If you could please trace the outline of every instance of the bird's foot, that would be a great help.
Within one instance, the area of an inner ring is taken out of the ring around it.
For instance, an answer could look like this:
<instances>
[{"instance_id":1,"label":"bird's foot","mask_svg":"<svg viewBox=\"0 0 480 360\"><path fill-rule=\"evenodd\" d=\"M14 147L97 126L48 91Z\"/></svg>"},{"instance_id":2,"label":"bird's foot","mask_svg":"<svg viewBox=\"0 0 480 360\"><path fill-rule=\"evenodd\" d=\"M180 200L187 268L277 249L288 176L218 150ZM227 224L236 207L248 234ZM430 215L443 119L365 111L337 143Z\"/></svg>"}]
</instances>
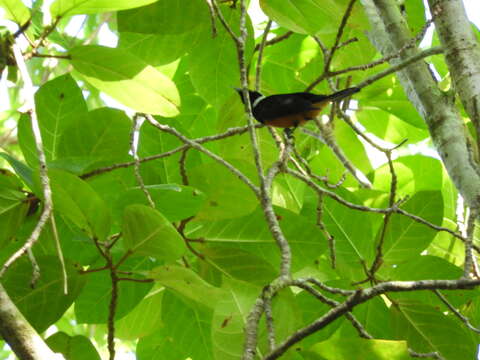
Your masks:
<instances>
[{"instance_id":1,"label":"bird's foot","mask_svg":"<svg viewBox=\"0 0 480 360\"><path fill-rule=\"evenodd\" d=\"M293 142L294 138L294 137L293 133L295 129L289 128L285 128L284 132L287 139L288 140L292 140Z\"/></svg>"}]
</instances>

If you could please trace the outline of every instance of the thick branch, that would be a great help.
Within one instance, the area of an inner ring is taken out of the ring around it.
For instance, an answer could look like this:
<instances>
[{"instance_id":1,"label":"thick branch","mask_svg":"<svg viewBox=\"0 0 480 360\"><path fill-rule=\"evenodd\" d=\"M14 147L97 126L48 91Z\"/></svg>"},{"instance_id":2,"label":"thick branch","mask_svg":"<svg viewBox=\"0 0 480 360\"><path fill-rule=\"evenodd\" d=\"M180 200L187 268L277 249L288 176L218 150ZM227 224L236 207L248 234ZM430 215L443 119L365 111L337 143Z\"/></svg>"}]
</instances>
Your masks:
<instances>
[{"instance_id":1,"label":"thick branch","mask_svg":"<svg viewBox=\"0 0 480 360\"><path fill-rule=\"evenodd\" d=\"M470 206L478 205L480 197L480 179L476 167L472 165L462 120L451 99L439 90L430 72L427 64L423 62L416 62L407 67L398 74L399 78L410 100L427 124L435 146L454 184ZM372 37L374 44L385 56L400 49L411 40L411 35L404 19L401 14L396 1L392 0L362 0L368 17L373 28ZM418 50L414 48L403 51L400 59L391 61L394 65L407 58L418 54Z\"/></svg>"},{"instance_id":2,"label":"thick branch","mask_svg":"<svg viewBox=\"0 0 480 360\"><path fill-rule=\"evenodd\" d=\"M371 299L376 296L389 292L400 292L424 290L435 290L442 289L446 290L465 289L471 289L472 287L480 285L480 280L472 280L462 279L460 280L434 280L412 281L395 281L382 283L370 288L358 290L353 294L348 297L346 301L333 308L324 315L309 325L297 331L289 337L273 351L264 358L264 360L270 360L277 359L283 354L292 346L308 336L323 328L341 316L351 311L354 307Z\"/></svg>"},{"instance_id":3,"label":"thick branch","mask_svg":"<svg viewBox=\"0 0 480 360\"><path fill-rule=\"evenodd\" d=\"M430 11L434 16L435 27L437 31L440 41L445 49L445 59L455 86L455 89L458 93L466 111L476 128L477 138L480 133L480 49L471 24L467 16L462 0L428 0Z\"/></svg>"},{"instance_id":4,"label":"thick branch","mask_svg":"<svg viewBox=\"0 0 480 360\"><path fill-rule=\"evenodd\" d=\"M65 359L61 354L56 354L45 344L43 340L23 316L10 298L0 283L0 334L10 346L20 360L40 360L49 359L56 360Z\"/></svg>"}]
</instances>

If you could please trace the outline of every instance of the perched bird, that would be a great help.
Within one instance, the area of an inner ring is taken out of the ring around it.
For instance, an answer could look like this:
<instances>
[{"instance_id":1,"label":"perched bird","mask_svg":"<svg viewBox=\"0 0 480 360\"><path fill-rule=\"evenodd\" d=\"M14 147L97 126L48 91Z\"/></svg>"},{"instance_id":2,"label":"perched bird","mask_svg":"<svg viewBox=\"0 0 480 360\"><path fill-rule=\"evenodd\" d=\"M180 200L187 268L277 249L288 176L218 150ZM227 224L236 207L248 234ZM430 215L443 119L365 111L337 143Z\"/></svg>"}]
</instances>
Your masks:
<instances>
[{"instance_id":1,"label":"perched bird","mask_svg":"<svg viewBox=\"0 0 480 360\"><path fill-rule=\"evenodd\" d=\"M360 88L352 87L327 95L314 94L306 92L290 93L265 96L258 92L249 90L250 101L254 117L260 122L266 125L275 127L284 128L287 135L290 136L295 128L305 123L305 122L316 118L324 107L331 102L338 101L360 91ZM244 102L241 89L236 89L242 100Z\"/></svg>"}]
</instances>

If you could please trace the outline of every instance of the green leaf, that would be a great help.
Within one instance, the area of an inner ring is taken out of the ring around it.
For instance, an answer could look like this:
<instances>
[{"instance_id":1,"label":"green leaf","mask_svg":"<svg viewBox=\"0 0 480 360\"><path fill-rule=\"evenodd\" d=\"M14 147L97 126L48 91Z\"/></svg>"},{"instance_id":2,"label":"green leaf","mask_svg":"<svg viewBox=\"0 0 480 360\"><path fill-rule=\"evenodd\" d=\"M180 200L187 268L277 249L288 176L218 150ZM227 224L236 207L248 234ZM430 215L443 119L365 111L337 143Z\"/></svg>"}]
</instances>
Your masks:
<instances>
[{"instance_id":1,"label":"green leaf","mask_svg":"<svg viewBox=\"0 0 480 360\"><path fill-rule=\"evenodd\" d=\"M157 0L117 0L113 2L109 0L57 0L51 4L50 11L53 16L59 16L63 17L78 14L92 14L104 12L109 12L134 8L146 5Z\"/></svg>"},{"instance_id":2,"label":"green leaf","mask_svg":"<svg viewBox=\"0 0 480 360\"><path fill-rule=\"evenodd\" d=\"M127 11L123 11L118 14L118 30L121 32L127 32L149 34L177 34L198 32L200 27L205 27L210 25L208 9L203 0L190 0L187 7L183 0L169 0L167 1L158 1L148 6L141 7Z\"/></svg>"},{"instance_id":3,"label":"green leaf","mask_svg":"<svg viewBox=\"0 0 480 360\"><path fill-rule=\"evenodd\" d=\"M77 121L73 123L64 131L60 140L59 151L59 157L80 157L91 158L96 160L105 159L114 159L123 158L128 154L129 148L129 136L131 129L131 122L124 112L116 109L106 108L100 108L87 113L81 121Z\"/></svg>"},{"instance_id":4,"label":"green leaf","mask_svg":"<svg viewBox=\"0 0 480 360\"><path fill-rule=\"evenodd\" d=\"M205 202L206 196L201 192L192 187L173 184L161 184L157 185L148 185L146 188L150 194L158 210L170 221L178 221L187 218L196 214ZM148 201L144 193L139 187L127 189L118 199L117 205L113 211L118 211L123 213L125 207L132 204L138 204L149 205Z\"/></svg>"},{"instance_id":5,"label":"green leaf","mask_svg":"<svg viewBox=\"0 0 480 360\"><path fill-rule=\"evenodd\" d=\"M355 133L344 121L335 123L334 136L336 142L348 160L358 169L364 174L368 174L372 169L371 164L366 152L365 148ZM334 153L328 146L323 146L319 152L311 162L312 170L319 175L328 177L330 182L335 183L340 180L345 172L347 173L347 179L343 185L346 186L358 186L358 181L354 179L352 175L346 171L342 163Z\"/></svg>"},{"instance_id":6,"label":"green leaf","mask_svg":"<svg viewBox=\"0 0 480 360\"><path fill-rule=\"evenodd\" d=\"M260 0L261 7L265 14L277 23L295 32L314 35L318 33L325 33L332 32L337 28L340 21L340 14L344 14L348 1L346 0ZM347 27L358 25L359 21L366 21L361 19L363 9L358 5L349 19Z\"/></svg>"},{"instance_id":7,"label":"green leaf","mask_svg":"<svg viewBox=\"0 0 480 360\"><path fill-rule=\"evenodd\" d=\"M430 243L436 235L436 231L405 216L394 213L389 223L385 236L383 250L383 259L385 264L392 266L408 260L419 255ZM406 211L437 225L441 224L443 216L443 200L440 191L422 191L416 193L402 208ZM383 230L379 229L379 234Z\"/></svg>"},{"instance_id":8,"label":"green leaf","mask_svg":"<svg viewBox=\"0 0 480 360\"><path fill-rule=\"evenodd\" d=\"M307 326L331 309L331 307L321 302L311 294L305 291L302 291L295 296L295 301L296 303L302 311L301 327ZM295 348L302 351L302 355L304 351L317 342L326 340L332 336L344 322L344 318L340 317L326 327L323 328L302 340Z\"/></svg>"},{"instance_id":9,"label":"green leaf","mask_svg":"<svg viewBox=\"0 0 480 360\"><path fill-rule=\"evenodd\" d=\"M89 338L81 335L70 336L63 332L57 332L46 339L47 344L54 352L63 354L66 360L81 360L85 359L94 360L101 360L100 356Z\"/></svg>"},{"instance_id":10,"label":"green leaf","mask_svg":"<svg viewBox=\"0 0 480 360\"><path fill-rule=\"evenodd\" d=\"M203 38L203 31L194 31L177 34L146 34L130 32L121 32L119 36L119 47L135 55L150 65L155 66L168 64L181 57L187 53L191 49Z\"/></svg>"},{"instance_id":11,"label":"green leaf","mask_svg":"<svg viewBox=\"0 0 480 360\"><path fill-rule=\"evenodd\" d=\"M76 268L68 261L66 261L66 267L68 282L68 293L64 294L64 281L61 264L56 256L38 256L36 259L40 269L40 276L33 288L30 285L32 278L32 266L29 260L24 257L15 262L2 279L2 282L12 300L29 322L38 332L42 332L57 321L71 305L78 295L84 284L83 279L79 276Z\"/></svg>"},{"instance_id":12,"label":"green leaf","mask_svg":"<svg viewBox=\"0 0 480 360\"><path fill-rule=\"evenodd\" d=\"M167 265L155 268L149 273L149 278L152 278L167 288L172 290L191 300L195 301L209 308L213 307L214 305L224 294L222 290L211 285L204 280L195 272L188 268L175 265Z\"/></svg>"},{"instance_id":13,"label":"green leaf","mask_svg":"<svg viewBox=\"0 0 480 360\"><path fill-rule=\"evenodd\" d=\"M10 165L15 171L15 172L23 181L31 190L34 186L33 175L33 173L32 169L27 166L27 165L8 154L6 153L0 153L0 157L2 157L6 160L7 160Z\"/></svg>"},{"instance_id":14,"label":"green leaf","mask_svg":"<svg viewBox=\"0 0 480 360\"><path fill-rule=\"evenodd\" d=\"M10 171L6 169L0 169L0 189L5 188L7 188L13 190L22 190L22 183L18 177L13 173Z\"/></svg>"},{"instance_id":15,"label":"green leaf","mask_svg":"<svg viewBox=\"0 0 480 360\"><path fill-rule=\"evenodd\" d=\"M19 25L23 25L29 20L30 16L30 12L28 8L23 4L21 0L0 0L0 7L4 9L5 13L4 18L15 22Z\"/></svg>"},{"instance_id":16,"label":"green leaf","mask_svg":"<svg viewBox=\"0 0 480 360\"><path fill-rule=\"evenodd\" d=\"M184 240L172 225L160 212L145 205L130 205L124 209L123 232L123 238L125 246L130 251L138 255L152 256L158 259L169 261L173 261L182 256L186 249Z\"/></svg>"},{"instance_id":17,"label":"green leaf","mask_svg":"<svg viewBox=\"0 0 480 360\"><path fill-rule=\"evenodd\" d=\"M23 192L0 185L0 227L2 230L0 233L0 250L11 241L15 236L15 235L22 224L28 212L29 204L25 195ZM2 179L6 176L1 175L0 179Z\"/></svg>"},{"instance_id":18,"label":"green leaf","mask_svg":"<svg viewBox=\"0 0 480 360\"><path fill-rule=\"evenodd\" d=\"M378 340L374 339L370 340L362 339L358 337L351 338L334 338L317 344L310 349L306 354L305 359L310 360L343 360L352 359L352 354L355 354L355 358L365 360L411 360L408 350L407 343L404 341Z\"/></svg>"},{"instance_id":19,"label":"green leaf","mask_svg":"<svg viewBox=\"0 0 480 360\"><path fill-rule=\"evenodd\" d=\"M125 105L137 111L169 117L175 116L179 113L177 107L180 102L178 91L174 83L166 76L156 69L125 50L118 48L111 48L95 45L74 47L70 52L72 65L81 75L86 80L93 86L109 95Z\"/></svg>"},{"instance_id":20,"label":"green leaf","mask_svg":"<svg viewBox=\"0 0 480 360\"><path fill-rule=\"evenodd\" d=\"M89 237L94 237L101 241L105 239L109 233L111 220L110 210L105 203L91 187L90 185L76 176L60 170L51 169L49 173L51 183L54 208L64 217L73 223L86 233Z\"/></svg>"},{"instance_id":21,"label":"green leaf","mask_svg":"<svg viewBox=\"0 0 480 360\"><path fill-rule=\"evenodd\" d=\"M212 336L215 358L219 360L237 360L242 358L244 338L244 329L248 315L250 312L258 295L261 291L260 287L231 279L224 278L224 283L222 287L226 294L216 303L212 323ZM272 315L275 320L276 339L279 343L298 328L298 318L297 307L295 306L294 299L289 290L279 292L272 302ZM268 351L265 324L261 322L259 328L257 354L263 357Z\"/></svg>"},{"instance_id":22,"label":"green leaf","mask_svg":"<svg viewBox=\"0 0 480 360\"><path fill-rule=\"evenodd\" d=\"M157 331L162 326L162 305L164 290L160 285L158 288L154 287L150 293L129 313L115 323L115 336L121 339L128 340L135 340L151 334Z\"/></svg>"},{"instance_id":23,"label":"green leaf","mask_svg":"<svg viewBox=\"0 0 480 360\"><path fill-rule=\"evenodd\" d=\"M230 220L212 221L203 224L204 226L191 234L187 234L191 238L203 238L205 242L228 247L240 248L244 250L257 255L271 264L278 269L279 261L278 248L264 219L264 214L260 209L250 215ZM292 249L292 265L294 269L300 269L309 265L314 265L315 261L327 248L327 242L316 225L310 222L304 217L280 208L275 209L282 230Z\"/></svg>"},{"instance_id":24,"label":"green leaf","mask_svg":"<svg viewBox=\"0 0 480 360\"><path fill-rule=\"evenodd\" d=\"M58 158L58 150L62 133L70 125L76 123L81 123L87 112L87 108L81 90L69 74L67 74L56 78L44 84L35 94L35 101L39 124L46 157L50 161ZM38 157L32 130L30 117L24 114L19 121L19 142L23 153L29 165L33 167L38 167Z\"/></svg>"},{"instance_id":25,"label":"green leaf","mask_svg":"<svg viewBox=\"0 0 480 360\"><path fill-rule=\"evenodd\" d=\"M202 249L202 253L214 269L218 270L221 274L230 276L236 279L257 285L264 286L274 280L277 275L276 269L269 263L257 255L253 254L238 248L226 248L213 246Z\"/></svg>"},{"instance_id":26,"label":"green leaf","mask_svg":"<svg viewBox=\"0 0 480 360\"><path fill-rule=\"evenodd\" d=\"M357 211L346 207L342 205L330 198L324 199L324 210L323 221L325 226L328 231L335 239L335 248L337 264L337 270L343 277L353 280L362 280L364 275L364 270L362 263L373 258L373 231L371 218L372 214ZM358 203L357 199L344 189L337 193L347 200Z\"/></svg>"},{"instance_id":27,"label":"green leaf","mask_svg":"<svg viewBox=\"0 0 480 360\"><path fill-rule=\"evenodd\" d=\"M444 259L435 256L425 255L415 257L406 262L395 267L388 274L388 278L392 280L407 281L418 281L426 279L439 280L443 280L448 279L453 280L461 278L463 274L463 269L451 263ZM454 307L460 307L480 294L478 289L470 289L466 290L457 290L441 291L442 293ZM425 303L432 304L441 304L437 296L430 292L422 292L421 295L418 293L404 293L395 295L401 298L408 298L421 300Z\"/></svg>"},{"instance_id":28,"label":"green leaf","mask_svg":"<svg viewBox=\"0 0 480 360\"><path fill-rule=\"evenodd\" d=\"M197 359L213 359L211 333L211 313L202 308L198 307L188 306L172 293L166 292L163 298L162 309L162 313L163 327L151 335L141 338L138 342L136 350L136 355L138 360L161 360L165 359L178 360L183 360L188 358Z\"/></svg>"},{"instance_id":29,"label":"green leaf","mask_svg":"<svg viewBox=\"0 0 480 360\"><path fill-rule=\"evenodd\" d=\"M433 158L421 155L413 155L399 158L393 162L394 167L397 178L397 196L400 198L413 194L416 192L427 190L441 190L443 185L443 174L441 161ZM375 171L375 179L373 183L373 188L389 192L390 190L391 174L387 163Z\"/></svg>"},{"instance_id":30,"label":"green leaf","mask_svg":"<svg viewBox=\"0 0 480 360\"><path fill-rule=\"evenodd\" d=\"M447 360L470 359L476 358L478 342L473 340L468 331L460 321L456 318L445 314L431 306L410 300L395 300L395 304L391 308L392 319L397 338L402 339L406 339L410 348L417 352L423 353L435 351Z\"/></svg>"},{"instance_id":31,"label":"green leaf","mask_svg":"<svg viewBox=\"0 0 480 360\"><path fill-rule=\"evenodd\" d=\"M75 315L78 323L95 324L107 323L108 317L108 310L110 305L112 288L112 282L108 272L104 271L102 272L93 272L83 276L87 278L87 282L80 295L75 302ZM120 281L118 284L118 293L117 304L115 314L115 320L119 320L133 310L148 293L154 284L150 283L144 283L129 281ZM124 271L135 271L142 263L133 264L129 258L120 268ZM96 263L95 267L100 267Z\"/></svg>"},{"instance_id":32,"label":"green leaf","mask_svg":"<svg viewBox=\"0 0 480 360\"><path fill-rule=\"evenodd\" d=\"M424 129L413 126L394 115L381 109L375 108L370 108L355 112L355 116L362 125L369 131L379 138L392 143L396 144L408 139L408 143L416 143L428 137L428 132Z\"/></svg>"},{"instance_id":33,"label":"green leaf","mask_svg":"<svg viewBox=\"0 0 480 360\"><path fill-rule=\"evenodd\" d=\"M384 78L363 89L356 97L360 102L360 111L363 111L363 104L368 105L365 110L372 107L380 109L388 113L390 113L409 124L420 129L426 129L426 124L406 96L404 91L396 77L393 75ZM377 69L379 72L381 69Z\"/></svg>"},{"instance_id":34,"label":"green leaf","mask_svg":"<svg viewBox=\"0 0 480 360\"><path fill-rule=\"evenodd\" d=\"M207 196L207 202L198 215L198 219L207 219L212 220L233 218L245 215L252 212L258 205L258 201L252 190L235 175L223 165L216 162L207 162L188 171L189 180L192 185L204 192ZM256 179L256 175L255 168L249 163L242 161L236 161L226 158L225 160L229 162L236 167L251 179ZM228 183L228 187L224 185Z\"/></svg>"},{"instance_id":35,"label":"green leaf","mask_svg":"<svg viewBox=\"0 0 480 360\"><path fill-rule=\"evenodd\" d=\"M222 287L227 294L214 304L215 308L213 316L211 333L214 349L215 359L220 360L236 360L241 359L243 351L244 333L244 328L248 314L252 308L256 299L262 288L253 285L230 279L224 279L224 283ZM258 352L258 355L262 357L263 353Z\"/></svg>"},{"instance_id":36,"label":"green leaf","mask_svg":"<svg viewBox=\"0 0 480 360\"><path fill-rule=\"evenodd\" d=\"M218 108L234 91L233 87L237 85L240 77L237 52L235 44L230 36L223 27L217 27L217 35L214 39L207 31L199 44L190 51L188 59L189 63L189 73L193 84L198 93L209 103ZM239 29L239 12L234 9L226 8L222 9L225 19L233 29ZM245 61L248 63L253 53L253 30L249 18L247 24L248 35L245 53Z\"/></svg>"}]
</instances>

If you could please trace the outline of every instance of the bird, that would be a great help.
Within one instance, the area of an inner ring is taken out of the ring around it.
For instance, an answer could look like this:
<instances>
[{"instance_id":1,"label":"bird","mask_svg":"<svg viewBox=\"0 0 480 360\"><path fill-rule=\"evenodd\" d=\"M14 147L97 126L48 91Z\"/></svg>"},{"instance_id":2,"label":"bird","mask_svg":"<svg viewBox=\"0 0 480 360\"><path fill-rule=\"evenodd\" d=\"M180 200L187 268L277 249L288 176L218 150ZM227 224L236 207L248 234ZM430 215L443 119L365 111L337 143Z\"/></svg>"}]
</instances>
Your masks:
<instances>
[{"instance_id":1,"label":"bird","mask_svg":"<svg viewBox=\"0 0 480 360\"><path fill-rule=\"evenodd\" d=\"M350 87L328 95L315 94L307 92L288 93L265 96L257 91L248 90L253 116L261 123L266 125L285 129L285 132L288 137L292 136L294 130L308 121L316 118L325 106L332 102L338 101L350 96L360 91L359 87ZM243 103L246 103L241 89L235 88L240 96Z\"/></svg>"}]
</instances>

